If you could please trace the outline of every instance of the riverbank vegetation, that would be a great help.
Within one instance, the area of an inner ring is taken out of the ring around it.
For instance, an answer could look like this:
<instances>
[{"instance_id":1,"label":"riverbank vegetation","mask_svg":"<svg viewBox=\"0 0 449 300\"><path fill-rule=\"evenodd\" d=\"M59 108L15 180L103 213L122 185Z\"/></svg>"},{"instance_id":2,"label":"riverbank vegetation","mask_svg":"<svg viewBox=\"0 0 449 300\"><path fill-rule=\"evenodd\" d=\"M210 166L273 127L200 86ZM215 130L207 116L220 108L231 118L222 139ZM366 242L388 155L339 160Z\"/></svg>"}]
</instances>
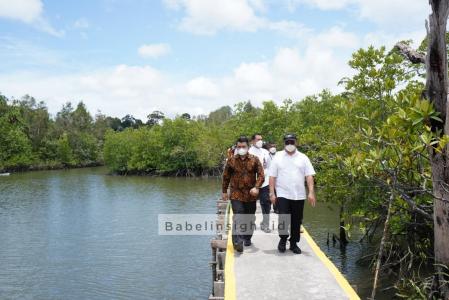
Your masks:
<instances>
[{"instance_id":1,"label":"riverbank vegetation","mask_svg":"<svg viewBox=\"0 0 449 300\"><path fill-rule=\"evenodd\" d=\"M407 298L440 297L444 280L436 281L434 276L449 271L444 266L434 267L434 204L431 162L431 154L445 152L449 137L440 130L443 120L440 112L424 96L426 71L424 65L405 58L402 50L411 43L403 42L400 47L390 49L370 47L356 51L349 62L353 72L339 83L342 91L335 95L326 90L298 101L286 100L280 105L268 100L260 107L255 107L248 101L239 103L233 107L224 106L206 116L191 116L185 113L174 118L166 118L159 110L149 114L145 123L128 115L121 120L98 114L93 119L81 102L74 110L69 103L52 119L43 103L37 103L32 97L11 101L4 97L0 99L0 168L6 169L36 166L78 166L104 163L114 172L122 174L146 174L191 176L208 174L219 175L225 160L225 152L239 135L260 132L265 140L276 142L282 149L282 135L287 132L298 133L300 149L311 158L317 171L316 181L324 201L336 203L340 206L341 226L333 237L342 249L350 242L360 242L372 246L373 251L367 256L375 273L373 297L377 287L378 278L388 274L393 280L397 296ZM351 239L351 230L360 230L362 237L358 240ZM416 54L424 57L427 41L424 41Z\"/></svg>"},{"instance_id":2,"label":"riverbank vegetation","mask_svg":"<svg viewBox=\"0 0 449 300\"><path fill-rule=\"evenodd\" d=\"M121 173L164 174L187 175L215 174L219 173L225 158L225 151L234 141L238 135L260 132L266 140L274 141L282 148L282 135L288 131L299 134L299 148L311 158L317 170L316 180L324 200L336 203L341 207L341 228L334 238L343 248L351 239L348 232L355 227L363 233L360 242L377 245L369 256L375 276L374 295L381 275L388 274L394 278L394 285L398 296L406 298L427 295L438 298L432 274L434 258L432 179L429 150L442 152L449 140L448 136L435 129L443 120L430 101L423 98L425 69L423 65L412 63L403 57L398 48L390 49L369 47L355 52L349 63L354 72L339 83L344 90L337 95L325 91L297 102L286 100L280 105L268 100L259 109L248 102L242 102L232 108L225 106L207 115L192 118L185 114L172 119L162 118L137 129L130 128L120 132L109 131L105 137L104 157L107 165L114 171ZM426 46L425 40L420 48L422 56ZM406 47L409 42L400 44Z\"/></svg>"},{"instance_id":3,"label":"riverbank vegetation","mask_svg":"<svg viewBox=\"0 0 449 300\"><path fill-rule=\"evenodd\" d=\"M44 102L37 102L32 96L25 96L20 99L9 99L4 96L0 95L0 171L11 171L41 169L49 169L71 167L79 167L103 164L102 147L105 131L114 125L115 119L98 114L93 118L86 109L85 105L81 102L74 109L71 103L65 104L55 117L51 117Z\"/></svg>"}]
</instances>

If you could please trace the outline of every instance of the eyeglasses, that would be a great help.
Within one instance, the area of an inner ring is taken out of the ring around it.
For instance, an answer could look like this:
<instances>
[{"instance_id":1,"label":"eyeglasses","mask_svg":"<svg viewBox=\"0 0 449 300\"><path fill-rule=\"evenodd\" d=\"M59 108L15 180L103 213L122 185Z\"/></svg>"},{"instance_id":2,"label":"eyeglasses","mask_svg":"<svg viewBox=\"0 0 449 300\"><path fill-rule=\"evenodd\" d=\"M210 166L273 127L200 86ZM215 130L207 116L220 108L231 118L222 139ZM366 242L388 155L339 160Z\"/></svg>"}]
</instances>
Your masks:
<instances>
[{"instance_id":1,"label":"eyeglasses","mask_svg":"<svg viewBox=\"0 0 449 300\"><path fill-rule=\"evenodd\" d=\"M295 143L295 141L293 140L286 140L285 143L285 145L294 145Z\"/></svg>"}]
</instances>

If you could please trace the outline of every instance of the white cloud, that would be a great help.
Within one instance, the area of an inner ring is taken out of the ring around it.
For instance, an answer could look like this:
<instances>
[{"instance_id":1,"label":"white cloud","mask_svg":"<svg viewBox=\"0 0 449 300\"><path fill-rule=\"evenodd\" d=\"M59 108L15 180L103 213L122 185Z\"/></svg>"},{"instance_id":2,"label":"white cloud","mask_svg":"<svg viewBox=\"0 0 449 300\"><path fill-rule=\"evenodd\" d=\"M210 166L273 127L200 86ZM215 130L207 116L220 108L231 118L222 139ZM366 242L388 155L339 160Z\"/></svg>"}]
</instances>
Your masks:
<instances>
[{"instance_id":1,"label":"white cloud","mask_svg":"<svg viewBox=\"0 0 449 300\"><path fill-rule=\"evenodd\" d=\"M79 81L85 90L95 92L107 90L110 90L113 95L128 97L134 97L139 96L142 89L159 87L163 80L162 73L155 69L149 66L137 66L119 65L111 70L104 70L95 72L89 75L81 76Z\"/></svg>"},{"instance_id":2,"label":"white cloud","mask_svg":"<svg viewBox=\"0 0 449 300\"><path fill-rule=\"evenodd\" d=\"M248 0L248 3L256 10L263 12L267 11L268 8L265 2L265 0Z\"/></svg>"},{"instance_id":3,"label":"white cloud","mask_svg":"<svg viewBox=\"0 0 449 300\"><path fill-rule=\"evenodd\" d=\"M173 105L172 101L161 95L166 95L167 81L161 72L149 66L137 66L119 65L115 67L97 70L87 73L83 73L59 75L52 75L35 72L21 72L0 75L0 90L4 95L19 97L27 93L47 102L50 111L54 113L60 109L63 103L70 101L75 102L83 100L92 113L99 109L108 114L122 116L128 113L133 113L141 117L156 107L165 107L164 103Z\"/></svg>"},{"instance_id":4,"label":"white cloud","mask_svg":"<svg viewBox=\"0 0 449 300\"><path fill-rule=\"evenodd\" d=\"M180 78L175 74L169 74L149 66L139 66L119 65L114 67L75 74L59 75L51 75L39 73L0 73L0 91L7 96L19 97L26 93L46 101L52 113L58 111L64 102L83 100L92 113L99 109L109 115L123 117L127 112L143 119L150 112L156 109L161 110L170 116L186 112L193 114L205 114L223 105L234 105L237 101L252 100L256 105L271 99L279 103L286 98L301 100L304 96L319 92L324 87L338 92L337 82L352 72L346 64L353 49L345 48L361 43L350 33L338 27L307 36L304 42L305 48L282 47L278 49L273 57L258 61L245 61L235 66L231 72L216 77L198 76L191 78Z\"/></svg>"},{"instance_id":5,"label":"white cloud","mask_svg":"<svg viewBox=\"0 0 449 300\"><path fill-rule=\"evenodd\" d=\"M234 76L232 79L235 85L248 91L258 93L266 91L270 91L273 89L274 79L272 74L269 69L270 69L268 62L260 62L258 63L243 63L238 66L234 71Z\"/></svg>"},{"instance_id":6,"label":"white cloud","mask_svg":"<svg viewBox=\"0 0 449 300\"><path fill-rule=\"evenodd\" d=\"M399 32L388 32L381 30L370 32L364 35L363 40L363 46L366 47L372 45L376 47L385 46L387 50L392 48L398 41L405 40L413 40L413 47L417 48L425 37L426 36L426 32L424 28L413 31Z\"/></svg>"},{"instance_id":7,"label":"white cloud","mask_svg":"<svg viewBox=\"0 0 449 300\"><path fill-rule=\"evenodd\" d=\"M398 29L405 30L416 30L417 26L424 27L424 21L430 12L430 7L428 1L422 0L338 0L284 0L288 9L292 12L302 5L323 10L340 10L350 8L360 20L368 20L380 26L384 26L391 30L393 28L396 32Z\"/></svg>"},{"instance_id":8,"label":"white cloud","mask_svg":"<svg viewBox=\"0 0 449 300\"><path fill-rule=\"evenodd\" d=\"M336 10L344 8L357 0L286 0L287 2L287 7L288 7L290 11L292 11L296 10L297 6L301 5L305 5L318 8L322 10Z\"/></svg>"},{"instance_id":9,"label":"white cloud","mask_svg":"<svg viewBox=\"0 0 449 300\"><path fill-rule=\"evenodd\" d=\"M173 9L181 10L186 13L179 24L179 28L197 34L213 34L220 30L253 31L260 29L266 29L276 31L291 37L301 37L312 31L299 22L285 20L271 21L256 14L258 12L267 12L267 3L263 0L230 0L226 1L214 0L164 0L167 7ZM400 0L394 1L383 0L283 0L292 11L302 4L324 10L336 10L351 7L360 19L372 21L383 28L366 35L368 39L371 35L375 38L374 45L379 41L393 39L396 35L403 36L424 31L423 25L424 19L427 15L422 13L426 11L430 14L430 7L426 1L418 0ZM64 36L64 31L55 29L43 16L44 6L41 0L18 0L12 1L0 0L0 17L22 21L55 36ZM155 57L166 54L170 49L162 45L150 45L146 50L144 44L139 51L143 57ZM84 17L74 21L73 28L86 29L91 25ZM422 19L409 17L423 15ZM395 30L388 31L393 25Z\"/></svg>"},{"instance_id":10,"label":"white cloud","mask_svg":"<svg viewBox=\"0 0 449 300\"><path fill-rule=\"evenodd\" d=\"M177 9L181 8L185 10L186 15L181 21L179 25L180 29L197 34L210 35L220 30L226 29L240 31L254 31L262 24L262 19L256 16L252 5L261 6L257 2L244 0L229 0L225 1L217 0L172 0L165 1L168 7Z\"/></svg>"},{"instance_id":11,"label":"white cloud","mask_svg":"<svg viewBox=\"0 0 449 300\"><path fill-rule=\"evenodd\" d=\"M328 88L337 91L337 82L344 76L351 72L345 63L347 57L340 57L329 45L328 41L321 43L322 39L318 37L309 38L307 48L302 52L297 49L287 47L279 49L273 59L265 62L248 64L243 63L235 70L234 77L230 80L232 87L225 90L238 91L243 95L240 99L254 99L256 103L260 103L262 100L273 99L277 101L281 101L286 98L291 98L299 100L305 96L318 92L324 88ZM329 72L329 68L332 68L332 72Z\"/></svg>"},{"instance_id":12,"label":"white cloud","mask_svg":"<svg viewBox=\"0 0 449 300\"><path fill-rule=\"evenodd\" d=\"M266 29L275 31L295 37L301 36L307 30L304 25L296 22L283 20L279 21L271 21L261 16L257 15L257 11L263 13L267 11L267 6L264 0L228 0L224 1L220 0L164 0L167 7L171 9L184 11L185 15L179 23L177 28L191 33L201 35L212 35L219 31L226 30L231 31L254 32L260 29Z\"/></svg>"},{"instance_id":13,"label":"white cloud","mask_svg":"<svg viewBox=\"0 0 449 300\"><path fill-rule=\"evenodd\" d=\"M35 43L20 39L10 37L0 36L0 57L2 62L3 70L10 69L16 69L20 68L24 69L31 68L60 68L65 66L65 57L62 53L40 46Z\"/></svg>"},{"instance_id":14,"label":"white cloud","mask_svg":"<svg viewBox=\"0 0 449 300\"><path fill-rule=\"evenodd\" d=\"M86 18L81 18L79 19L78 19L74 22L73 27L77 29L87 29L91 26Z\"/></svg>"},{"instance_id":15,"label":"white cloud","mask_svg":"<svg viewBox=\"0 0 449 300\"><path fill-rule=\"evenodd\" d=\"M358 0L359 14L362 19L367 19L374 22L379 25L384 26L395 26L401 28L394 28L395 32L399 29L416 29L418 26L424 29L424 21L430 13L430 7L428 1L418 0L397 0L393 1L389 0Z\"/></svg>"},{"instance_id":16,"label":"white cloud","mask_svg":"<svg viewBox=\"0 0 449 300\"><path fill-rule=\"evenodd\" d=\"M156 58L167 54L171 52L171 48L168 44L160 43L158 44L150 44L142 45L142 46L138 48L138 51L139 55L145 58Z\"/></svg>"},{"instance_id":17,"label":"white cloud","mask_svg":"<svg viewBox=\"0 0 449 300\"><path fill-rule=\"evenodd\" d=\"M56 37L62 37L65 35L65 31L63 30L58 30L53 27L46 19L42 18L39 18L34 24L36 28L40 30Z\"/></svg>"},{"instance_id":18,"label":"white cloud","mask_svg":"<svg viewBox=\"0 0 449 300\"><path fill-rule=\"evenodd\" d=\"M166 7L175 10L177 10L181 9L183 2L184 1L178 0L163 0L164 3Z\"/></svg>"},{"instance_id":19,"label":"white cloud","mask_svg":"<svg viewBox=\"0 0 449 300\"><path fill-rule=\"evenodd\" d=\"M203 77L197 77L187 82L186 87L187 94L194 97L211 98L219 96L219 89L217 85L210 79Z\"/></svg>"},{"instance_id":20,"label":"white cloud","mask_svg":"<svg viewBox=\"0 0 449 300\"><path fill-rule=\"evenodd\" d=\"M397 0L393 1L389 0L343 0L339 1L329 0L286 0L291 7L295 8L299 5L304 4L324 10L333 9L344 9L351 8L351 10L362 22L371 21L378 27L374 30L360 35L361 44L358 46L365 47L371 45L378 47L385 46L389 49L398 41L412 39L416 48L425 37L424 21L431 12L428 1L416 0ZM332 37L339 39L343 44L356 45L354 39L349 36L346 38L335 33ZM333 41L334 46L336 41Z\"/></svg>"},{"instance_id":21,"label":"white cloud","mask_svg":"<svg viewBox=\"0 0 449 300\"><path fill-rule=\"evenodd\" d=\"M171 116L185 112L193 114L204 114L223 105L231 105L240 100L252 100L256 105L269 98L279 102L286 98L299 100L324 88L339 91L337 83L342 77L350 75L352 71L346 64L352 52L370 44L391 46L399 40L412 38L419 41L424 37L424 29L421 23L426 16L427 2L420 0L338 0L285 0L292 10L301 5L326 10L348 9L348 15L364 21L368 20L378 26L371 32L357 35L340 26L335 26L320 32L311 29L298 22L286 20L273 21L264 16L272 2L261 0L164 0L167 7L182 13L181 18L177 24L179 29L196 34L212 35L220 31L236 31L251 32L259 30L269 30L300 39L297 46L280 47L271 58L255 59L241 62L226 73L212 77L200 74L183 79L176 74L168 74L150 66L119 65L69 74L50 74L38 71L28 72L0 72L0 91L6 95L18 97L27 93L47 102L51 112L56 113L65 101L84 101L92 112L100 109L107 114L120 117L128 113L144 118L152 110L159 109ZM56 30L43 18L44 8L41 0L0 0L0 17L21 21L57 36L64 33ZM0 43L0 56L7 57L6 61L29 61L35 63L30 69L39 70L46 66L53 70L65 61L65 57L22 43ZM137 51L143 58L158 58L171 52L170 44L143 44ZM72 23L72 28L86 29L90 26L86 18L81 18ZM416 16L423 15L422 21Z\"/></svg>"},{"instance_id":22,"label":"white cloud","mask_svg":"<svg viewBox=\"0 0 449 300\"><path fill-rule=\"evenodd\" d=\"M265 22L265 26L266 28L277 32L285 35L286 36L294 38L300 38L304 37L307 33L311 33L313 31L309 28L308 28L304 25L294 21L281 20L283 21L269 22Z\"/></svg>"},{"instance_id":23,"label":"white cloud","mask_svg":"<svg viewBox=\"0 0 449 300\"><path fill-rule=\"evenodd\" d=\"M0 17L8 18L12 19L19 20L26 23L31 23L38 19L41 15L43 10L43 3L39 0L17 0L13 1L7 0L0 0Z\"/></svg>"},{"instance_id":24,"label":"white cloud","mask_svg":"<svg viewBox=\"0 0 449 300\"><path fill-rule=\"evenodd\" d=\"M359 38L353 33L345 31L340 26L335 26L326 31L323 32L317 35L312 39L308 42L313 42L321 47L336 48L344 48L352 50L356 48L360 45Z\"/></svg>"},{"instance_id":25,"label":"white cloud","mask_svg":"<svg viewBox=\"0 0 449 300\"><path fill-rule=\"evenodd\" d=\"M257 104L270 99L280 102L288 97L298 101L308 95L316 93L325 88L331 89L336 92L342 89L336 85L343 76L351 74L351 70L346 63L354 49L360 45L359 39L353 34L345 31L341 28L335 27L322 32L311 34L304 38L305 49L300 49L289 47L283 47L278 50L273 58L258 62L244 62L234 69L233 74L222 79L222 95L225 99L242 100L251 99Z\"/></svg>"},{"instance_id":26,"label":"white cloud","mask_svg":"<svg viewBox=\"0 0 449 300\"><path fill-rule=\"evenodd\" d=\"M41 0L0 0L0 18L5 18L13 20L17 20L31 25L39 29L40 30L55 36L60 37L64 35L64 31L60 31L53 28L47 20L43 16L43 4Z\"/></svg>"}]
</instances>

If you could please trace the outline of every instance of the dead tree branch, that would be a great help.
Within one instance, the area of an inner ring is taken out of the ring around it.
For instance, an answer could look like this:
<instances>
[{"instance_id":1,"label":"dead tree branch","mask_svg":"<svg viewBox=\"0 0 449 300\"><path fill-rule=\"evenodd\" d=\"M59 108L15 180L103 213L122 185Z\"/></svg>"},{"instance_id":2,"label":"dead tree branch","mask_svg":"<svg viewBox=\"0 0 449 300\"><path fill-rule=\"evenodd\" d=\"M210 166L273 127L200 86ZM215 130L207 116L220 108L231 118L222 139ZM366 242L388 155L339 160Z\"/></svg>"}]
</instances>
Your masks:
<instances>
[{"instance_id":1,"label":"dead tree branch","mask_svg":"<svg viewBox=\"0 0 449 300\"><path fill-rule=\"evenodd\" d=\"M425 54L419 52L414 49L407 44L403 42L398 42L394 47L394 49L397 49L402 56L403 56L407 59L414 64L425 64L426 58L425 59Z\"/></svg>"}]
</instances>

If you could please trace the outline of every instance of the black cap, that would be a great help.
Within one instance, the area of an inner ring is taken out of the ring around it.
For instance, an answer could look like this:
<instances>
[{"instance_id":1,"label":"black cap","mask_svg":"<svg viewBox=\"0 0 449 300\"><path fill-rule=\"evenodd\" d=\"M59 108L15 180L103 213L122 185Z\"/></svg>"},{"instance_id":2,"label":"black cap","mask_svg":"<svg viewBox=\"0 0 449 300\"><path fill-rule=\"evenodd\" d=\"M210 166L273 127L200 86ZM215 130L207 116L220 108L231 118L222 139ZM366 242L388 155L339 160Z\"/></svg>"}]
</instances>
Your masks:
<instances>
[{"instance_id":1,"label":"black cap","mask_svg":"<svg viewBox=\"0 0 449 300\"><path fill-rule=\"evenodd\" d=\"M285 135L284 136L284 141L291 140L295 140L296 142L297 138L295 134L287 134Z\"/></svg>"}]
</instances>

